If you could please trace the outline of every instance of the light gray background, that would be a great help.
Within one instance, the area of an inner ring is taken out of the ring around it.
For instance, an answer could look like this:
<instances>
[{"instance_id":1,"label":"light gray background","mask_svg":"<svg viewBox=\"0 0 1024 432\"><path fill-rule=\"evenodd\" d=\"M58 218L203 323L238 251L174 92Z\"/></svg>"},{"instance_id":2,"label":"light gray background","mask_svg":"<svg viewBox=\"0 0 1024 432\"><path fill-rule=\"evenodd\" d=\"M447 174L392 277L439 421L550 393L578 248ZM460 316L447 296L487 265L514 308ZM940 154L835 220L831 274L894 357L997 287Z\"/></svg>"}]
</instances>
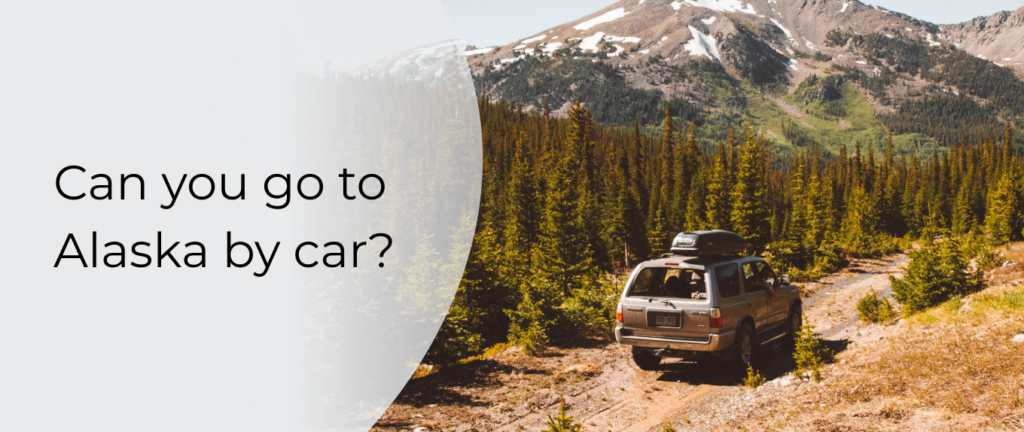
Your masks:
<instances>
[{"instance_id":1,"label":"light gray background","mask_svg":"<svg viewBox=\"0 0 1024 432\"><path fill-rule=\"evenodd\" d=\"M0 16L0 128L3 213L0 242L0 431L367 430L400 390L435 335L460 278L472 233L458 235L459 221L476 219L480 179L480 123L464 58L456 55L447 84L429 89L369 78L346 88L323 80L328 62L334 70L347 70L394 52L456 37L438 1L407 0L388 2L185 0L164 3L103 0L8 3ZM52 268L67 234L73 233L88 256L91 231L97 231L100 243L147 241L155 244L157 230L183 254L184 242L200 240L207 246L207 268L82 268L69 260ZM93 174L139 173L146 179L146 200L63 200L53 186L58 169L73 164L84 166L88 173L70 175L65 184L78 191L88 190ZM224 174L236 188L240 174L246 174L246 201L180 199L171 211L158 208L166 199L162 173L177 179L184 173ZM303 241L366 241L358 269L306 271L294 263L294 246ZM290 207L276 212L264 206L263 179L270 173L319 174L325 183L322 200L304 201L294 195ZM231 230L237 240L283 243L266 278L253 278L253 269L225 268L225 232ZM378 173L389 185L380 201L344 202L337 175L344 167L357 174ZM367 237L384 231L395 239L380 269L382 243ZM295 71L315 71L301 83Z\"/></svg>"}]
</instances>

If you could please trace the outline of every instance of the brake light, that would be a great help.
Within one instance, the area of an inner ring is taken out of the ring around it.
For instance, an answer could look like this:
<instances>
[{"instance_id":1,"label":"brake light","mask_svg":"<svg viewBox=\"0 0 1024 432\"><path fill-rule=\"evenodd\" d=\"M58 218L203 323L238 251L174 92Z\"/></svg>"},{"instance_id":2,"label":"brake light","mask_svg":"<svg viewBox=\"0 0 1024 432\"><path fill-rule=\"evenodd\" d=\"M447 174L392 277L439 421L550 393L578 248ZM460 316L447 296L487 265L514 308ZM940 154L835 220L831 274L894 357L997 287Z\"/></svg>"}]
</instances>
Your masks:
<instances>
[{"instance_id":1,"label":"brake light","mask_svg":"<svg viewBox=\"0 0 1024 432\"><path fill-rule=\"evenodd\" d=\"M622 312L622 305L620 302L617 306L616 313L616 321L621 323L623 321Z\"/></svg>"},{"instance_id":2,"label":"brake light","mask_svg":"<svg viewBox=\"0 0 1024 432\"><path fill-rule=\"evenodd\" d=\"M712 308L710 312L710 328L721 328L723 324L723 320L721 314L720 308Z\"/></svg>"}]
</instances>

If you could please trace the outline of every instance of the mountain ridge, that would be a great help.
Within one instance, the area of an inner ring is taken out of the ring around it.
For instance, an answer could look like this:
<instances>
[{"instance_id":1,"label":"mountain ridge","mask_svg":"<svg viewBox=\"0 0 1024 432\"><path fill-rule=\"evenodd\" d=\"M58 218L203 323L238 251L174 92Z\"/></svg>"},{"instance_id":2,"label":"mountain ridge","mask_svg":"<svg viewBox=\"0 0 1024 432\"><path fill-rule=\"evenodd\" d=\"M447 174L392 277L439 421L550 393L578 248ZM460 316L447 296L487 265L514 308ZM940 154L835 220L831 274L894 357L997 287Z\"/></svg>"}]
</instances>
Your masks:
<instances>
[{"instance_id":1,"label":"mountain ridge","mask_svg":"<svg viewBox=\"0 0 1024 432\"><path fill-rule=\"evenodd\" d=\"M637 119L643 124L658 124L667 102L682 119L715 125L706 129L706 137L717 140L724 129L748 119L785 147L830 139L833 149L868 139L877 145L891 132L907 149L931 149L950 146L957 136L990 134L1007 121L1024 125L1024 86L1014 62L994 63L971 50L982 50L1013 59L1018 48L1007 42L1024 30L1024 8L945 27L854 0L624 0L583 17L499 47L473 48L465 52L479 95L491 100L504 99L538 111L546 99L556 115L562 115L576 99L591 108L599 122L626 125ZM948 117L924 120L934 111ZM853 110L860 113L856 118L840 116ZM861 125L854 119L877 119ZM831 91L821 88L826 82L834 87ZM875 112L863 116L866 105ZM833 81L816 81L832 75Z\"/></svg>"}]
</instances>

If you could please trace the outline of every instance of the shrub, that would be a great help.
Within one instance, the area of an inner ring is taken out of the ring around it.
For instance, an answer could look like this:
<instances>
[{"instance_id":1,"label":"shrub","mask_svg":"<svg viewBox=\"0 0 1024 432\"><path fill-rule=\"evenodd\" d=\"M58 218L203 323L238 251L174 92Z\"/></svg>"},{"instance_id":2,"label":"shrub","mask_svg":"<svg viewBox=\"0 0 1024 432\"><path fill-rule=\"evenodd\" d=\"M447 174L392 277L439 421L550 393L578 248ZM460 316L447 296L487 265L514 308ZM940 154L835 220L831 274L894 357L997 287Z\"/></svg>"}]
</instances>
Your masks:
<instances>
[{"instance_id":1,"label":"shrub","mask_svg":"<svg viewBox=\"0 0 1024 432\"><path fill-rule=\"evenodd\" d=\"M838 29L831 29L826 35L825 46L845 46L847 42L851 37L851 35L842 31Z\"/></svg>"},{"instance_id":2,"label":"shrub","mask_svg":"<svg viewBox=\"0 0 1024 432\"><path fill-rule=\"evenodd\" d=\"M831 241L825 241L815 250L788 242L782 242L771 245L765 255L765 259L776 269L785 269L785 273L789 275L792 280L799 282L808 282L819 278L825 273L833 272L849 263L843 251Z\"/></svg>"},{"instance_id":3,"label":"shrub","mask_svg":"<svg viewBox=\"0 0 1024 432\"><path fill-rule=\"evenodd\" d=\"M900 250L899 239L883 234L877 234L875 235L859 236L850 240L845 246L845 251L847 255L854 257L861 257L878 258L890 253L895 252Z\"/></svg>"},{"instance_id":4,"label":"shrub","mask_svg":"<svg viewBox=\"0 0 1024 432\"><path fill-rule=\"evenodd\" d=\"M565 406L563 403L560 407L559 415L555 417L548 415L548 428L543 430L542 432L583 432L583 426L582 422L575 422L573 418L565 413Z\"/></svg>"},{"instance_id":5,"label":"shrub","mask_svg":"<svg viewBox=\"0 0 1024 432\"><path fill-rule=\"evenodd\" d=\"M913 314L946 301L955 295L965 295L982 287L975 274L969 273L968 264L960 250L958 238L941 242L925 244L921 249L907 253L912 259L902 280L889 275L894 298L904 305L904 314Z\"/></svg>"},{"instance_id":6,"label":"shrub","mask_svg":"<svg viewBox=\"0 0 1024 432\"><path fill-rule=\"evenodd\" d=\"M530 356L537 356L545 351L550 341L545 330L539 323L535 321L523 332L518 335L516 339L517 344L522 348L524 353Z\"/></svg>"},{"instance_id":7,"label":"shrub","mask_svg":"<svg viewBox=\"0 0 1024 432\"><path fill-rule=\"evenodd\" d=\"M848 260L841 250L836 244L828 242L823 242L815 252L814 257L814 267L821 272L833 272L848 264Z\"/></svg>"},{"instance_id":8,"label":"shrub","mask_svg":"<svg viewBox=\"0 0 1024 432\"><path fill-rule=\"evenodd\" d=\"M998 267L1002 265L1004 261L1001 256L997 253L996 249L983 235L977 234L972 234L961 237L961 249L964 253L965 258L973 258L976 272L980 274Z\"/></svg>"},{"instance_id":9,"label":"shrub","mask_svg":"<svg viewBox=\"0 0 1024 432\"><path fill-rule=\"evenodd\" d=\"M888 323L893 321L896 317L896 313L888 299L879 295L875 290L864 296L858 303L857 307L861 321L868 323Z\"/></svg>"},{"instance_id":10,"label":"shrub","mask_svg":"<svg viewBox=\"0 0 1024 432\"><path fill-rule=\"evenodd\" d=\"M582 337L599 335L608 336L613 335L615 323L615 312L618 300L618 285L610 280L605 282L593 281L574 291L572 296L564 302L562 308L566 318L571 327L571 336Z\"/></svg>"},{"instance_id":11,"label":"shrub","mask_svg":"<svg viewBox=\"0 0 1024 432\"><path fill-rule=\"evenodd\" d=\"M790 268L787 274L791 277L792 281L799 282L810 282L819 278L823 275L822 274L818 267L812 267L806 270L802 270L797 268Z\"/></svg>"},{"instance_id":12,"label":"shrub","mask_svg":"<svg viewBox=\"0 0 1024 432\"><path fill-rule=\"evenodd\" d=\"M677 432L677 430L671 424L667 424L663 426L662 432Z\"/></svg>"},{"instance_id":13,"label":"shrub","mask_svg":"<svg viewBox=\"0 0 1024 432\"><path fill-rule=\"evenodd\" d=\"M550 342L548 335L548 328L549 322L541 308L540 301L535 302L527 295L520 303L515 311L508 311L511 321L509 332L509 340L522 348L524 353L531 356L537 355L543 352Z\"/></svg>"},{"instance_id":14,"label":"shrub","mask_svg":"<svg viewBox=\"0 0 1024 432\"><path fill-rule=\"evenodd\" d=\"M820 369L824 363L832 360L833 354L828 348L824 346L823 342L813 334L812 329L815 327L809 323L805 315L803 319L804 324L798 334L793 355L796 363L796 369L793 374L799 378L804 378L809 374L812 379L819 381L822 379Z\"/></svg>"},{"instance_id":15,"label":"shrub","mask_svg":"<svg viewBox=\"0 0 1024 432\"><path fill-rule=\"evenodd\" d=\"M748 363L747 373L747 377L744 379L743 384L745 387L754 388L758 387L762 385L766 382L765 378L752 368L752 366Z\"/></svg>"}]
</instances>

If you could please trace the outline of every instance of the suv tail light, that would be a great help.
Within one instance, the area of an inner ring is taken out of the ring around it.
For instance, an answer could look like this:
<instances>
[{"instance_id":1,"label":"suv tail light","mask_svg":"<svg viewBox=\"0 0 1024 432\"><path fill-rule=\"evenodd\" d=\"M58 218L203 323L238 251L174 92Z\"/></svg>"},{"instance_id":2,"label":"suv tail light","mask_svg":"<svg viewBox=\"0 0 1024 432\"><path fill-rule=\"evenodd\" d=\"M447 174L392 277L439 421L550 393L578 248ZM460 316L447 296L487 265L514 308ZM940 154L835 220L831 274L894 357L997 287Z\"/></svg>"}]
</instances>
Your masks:
<instances>
[{"instance_id":1,"label":"suv tail light","mask_svg":"<svg viewBox=\"0 0 1024 432\"><path fill-rule=\"evenodd\" d=\"M723 324L723 321L720 309L718 308L712 308L710 312L710 328L721 328Z\"/></svg>"},{"instance_id":2,"label":"suv tail light","mask_svg":"<svg viewBox=\"0 0 1024 432\"><path fill-rule=\"evenodd\" d=\"M616 313L616 321L620 323L623 321L622 309L622 305L620 301L617 306Z\"/></svg>"}]
</instances>

